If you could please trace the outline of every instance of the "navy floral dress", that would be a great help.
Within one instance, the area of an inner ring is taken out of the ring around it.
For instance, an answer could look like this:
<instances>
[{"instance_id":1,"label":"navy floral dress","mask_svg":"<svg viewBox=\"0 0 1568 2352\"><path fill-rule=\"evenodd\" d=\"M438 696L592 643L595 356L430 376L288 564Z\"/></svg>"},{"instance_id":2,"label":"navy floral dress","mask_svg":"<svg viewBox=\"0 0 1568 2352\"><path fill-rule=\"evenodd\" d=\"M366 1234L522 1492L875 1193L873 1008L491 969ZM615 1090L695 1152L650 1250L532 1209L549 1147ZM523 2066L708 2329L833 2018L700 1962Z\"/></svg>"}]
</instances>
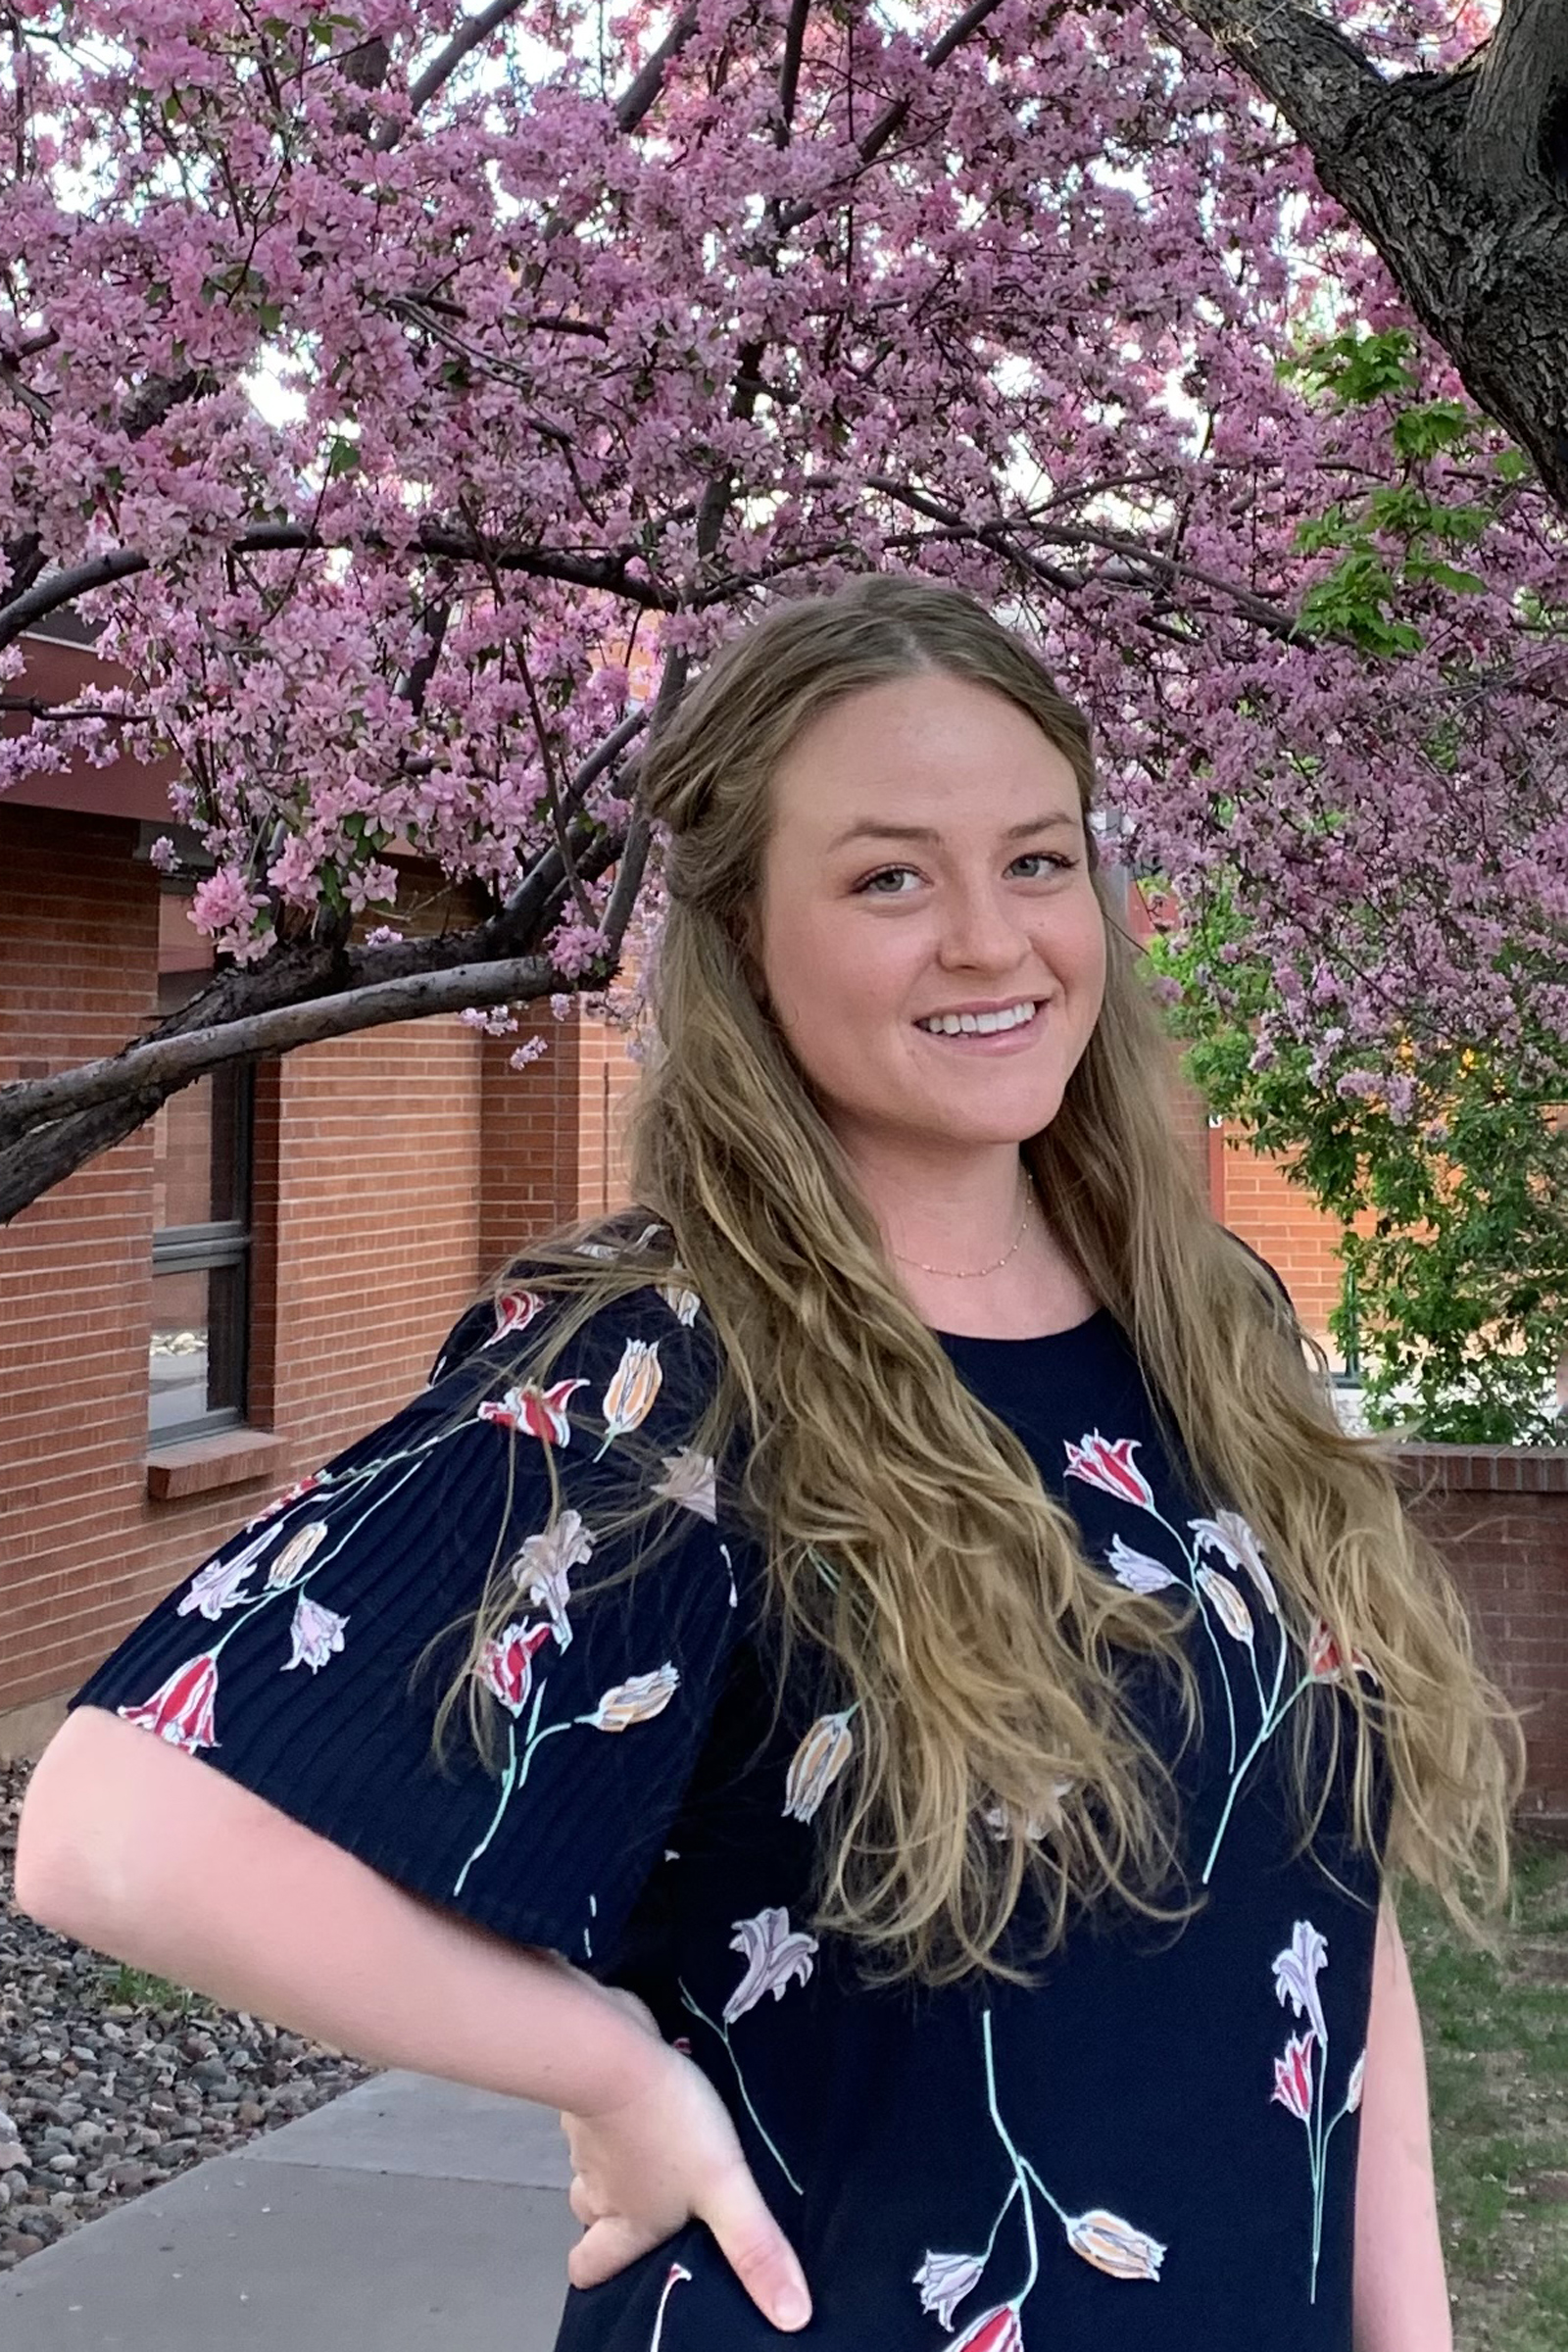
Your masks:
<instances>
[{"instance_id":1,"label":"navy floral dress","mask_svg":"<svg viewBox=\"0 0 1568 2352\"><path fill-rule=\"evenodd\" d=\"M275 1500L150 1614L75 1695L182 1746L418 1894L637 1991L726 2100L760 2189L801 2256L815 2306L802 2344L852 2352L1349 2352L1354 2180L1379 1866L1348 1842L1346 1771L1309 1854L1300 1857L1282 1766L1290 1712L1311 1686L1350 1673L1322 1627L1303 1643L1287 1634L1268 1567L1241 1515L1203 1511L1161 1447L1128 1338L1105 1309L1071 1331L1021 1341L937 1335L963 1382L1017 1432L1106 1576L1178 1602L1202 1692L1204 1727L1180 1757L1168 1676L1145 1689L1147 1729L1174 1762L1196 1915L1181 1927L1079 1922L1028 1989L1005 1984L866 1987L840 1939L810 1932L808 1890L816 1815L832 1781L856 1766L856 1714L799 1667L775 1726L761 1555L726 1515L727 1481L688 1442L713 1359L701 1301L675 1272L594 1318L540 1389L490 1378L508 1337L554 1307L524 1288L468 1312L446 1344L427 1389L391 1420ZM567 2291L557 2352L742 2352L780 2341L696 2222L603 2283ZM572 1579L615 1565L615 1543L595 1539L606 1459L634 1427L655 1446L680 1541L627 1583L582 1599ZM482 1769L461 1730L444 1770L429 1755L433 1716L494 1560L515 1585L515 1611L481 1658L506 1732L500 1774ZM555 1446L564 1509L552 1530L543 1438Z\"/></svg>"}]
</instances>

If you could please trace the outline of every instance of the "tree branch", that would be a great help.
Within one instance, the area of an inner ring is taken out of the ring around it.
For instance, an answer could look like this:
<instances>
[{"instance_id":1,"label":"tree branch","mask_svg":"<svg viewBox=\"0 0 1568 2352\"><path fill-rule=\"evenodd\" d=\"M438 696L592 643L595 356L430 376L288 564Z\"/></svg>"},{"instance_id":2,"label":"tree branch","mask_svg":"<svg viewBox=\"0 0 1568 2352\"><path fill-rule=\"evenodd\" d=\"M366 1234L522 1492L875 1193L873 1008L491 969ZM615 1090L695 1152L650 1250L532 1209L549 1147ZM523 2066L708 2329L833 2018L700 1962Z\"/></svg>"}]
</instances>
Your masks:
<instances>
[{"instance_id":1,"label":"tree branch","mask_svg":"<svg viewBox=\"0 0 1568 2352\"><path fill-rule=\"evenodd\" d=\"M420 1018L472 1005L492 1005L572 988L542 955L470 963L394 978L258 1012L214 1026L143 1041L50 1079L29 1082L29 1128L49 1127L69 1112L150 1093L160 1102L224 1063L348 1035L396 1020Z\"/></svg>"},{"instance_id":2,"label":"tree branch","mask_svg":"<svg viewBox=\"0 0 1568 2352\"><path fill-rule=\"evenodd\" d=\"M1507 0L1495 35L1453 73L1384 77L1348 37L1298 0L1172 0L1182 15L1208 33L1281 111L1310 151L1323 186L1366 231L1420 319L1452 360L1470 396L1529 452L1553 502L1568 512L1568 11L1559 0Z\"/></svg>"},{"instance_id":3,"label":"tree branch","mask_svg":"<svg viewBox=\"0 0 1568 2352\"><path fill-rule=\"evenodd\" d=\"M929 71L934 72L995 13L1002 0L971 0L971 4L928 49L923 61ZM908 117L908 101L900 98L887 108L857 145L860 168L868 167ZM781 232L793 231L825 208L822 196L802 199L781 211L778 221ZM1065 11L1064 4L1050 12L1048 23L1035 28L1033 36L1038 41Z\"/></svg>"},{"instance_id":4,"label":"tree branch","mask_svg":"<svg viewBox=\"0 0 1568 2352\"><path fill-rule=\"evenodd\" d=\"M427 524L413 536L402 553L448 561L492 564L502 571L604 590L651 610L673 610L674 596L653 583L633 577L627 569L631 555L592 558L536 548L505 547L489 551L475 535ZM0 649L49 614L96 589L147 571L150 560L134 551L122 550L38 579L27 591L0 607ZM330 549L335 543L304 524L256 524L227 543L234 555ZM380 547L386 543L368 536L362 544Z\"/></svg>"}]
</instances>

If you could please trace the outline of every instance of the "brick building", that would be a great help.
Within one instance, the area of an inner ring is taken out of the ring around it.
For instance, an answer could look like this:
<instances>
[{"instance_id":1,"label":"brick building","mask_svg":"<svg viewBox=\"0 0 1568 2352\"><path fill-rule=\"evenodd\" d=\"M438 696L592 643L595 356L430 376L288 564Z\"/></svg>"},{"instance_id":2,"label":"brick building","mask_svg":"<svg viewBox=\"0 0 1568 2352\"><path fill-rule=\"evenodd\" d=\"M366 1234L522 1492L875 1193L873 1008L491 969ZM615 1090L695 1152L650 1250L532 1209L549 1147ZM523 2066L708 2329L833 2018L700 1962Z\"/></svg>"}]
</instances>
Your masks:
<instances>
[{"instance_id":1,"label":"brick building","mask_svg":"<svg viewBox=\"0 0 1568 2352\"><path fill-rule=\"evenodd\" d=\"M0 1229L0 1754L30 1751L58 1719L60 1700L148 1607L272 1493L388 1414L423 1380L445 1331L483 1282L529 1234L559 1218L620 1203L616 1112L636 1074L614 1034L577 1012L558 1024L541 1005L524 1022L551 1050L521 1074L508 1067L515 1039L486 1039L453 1017L390 1026L211 1077L173 1099L153 1121ZM0 1080L41 1076L116 1049L200 982L205 950L146 852L170 826L165 774L124 763L107 770L69 769L0 795ZM1484 1645L1544 1714L1536 1732L1531 1809L1568 1820L1568 1455L1526 1472L1536 1491L1504 1495L1494 1458L1426 1447L1424 1474L1446 1482L1432 1507L1473 1593ZM1336 1232L1273 1160L1257 1156L1185 1089L1178 1115L1219 1216L1276 1265L1319 1338L1337 1295ZM97 666L84 646L34 640L28 662L40 691L70 692ZM405 859L406 894L440 910L441 878Z\"/></svg>"}]
</instances>

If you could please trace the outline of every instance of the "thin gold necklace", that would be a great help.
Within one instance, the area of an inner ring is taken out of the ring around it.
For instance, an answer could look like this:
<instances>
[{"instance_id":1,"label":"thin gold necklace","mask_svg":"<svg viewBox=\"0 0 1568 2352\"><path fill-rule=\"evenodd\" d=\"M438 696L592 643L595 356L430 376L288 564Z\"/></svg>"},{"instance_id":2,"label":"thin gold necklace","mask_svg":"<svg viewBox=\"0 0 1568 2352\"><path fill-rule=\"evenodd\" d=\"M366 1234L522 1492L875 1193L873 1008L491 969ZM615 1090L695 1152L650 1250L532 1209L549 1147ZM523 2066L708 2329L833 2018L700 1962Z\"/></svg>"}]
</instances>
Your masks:
<instances>
[{"instance_id":1,"label":"thin gold necklace","mask_svg":"<svg viewBox=\"0 0 1568 2352\"><path fill-rule=\"evenodd\" d=\"M1022 1196L1022 1211L1017 1231L1008 1250L997 1261L978 1269L946 1269L911 1260L897 1251L890 1252L900 1262L916 1267L920 1270L958 1279L971 1278L998 1270L1008 1262L1020 1246L1028 1223L1030 1191L1032 1183L1029 1171L1020 1163L1020 1189Z\"/></svg>"}]
</instances>

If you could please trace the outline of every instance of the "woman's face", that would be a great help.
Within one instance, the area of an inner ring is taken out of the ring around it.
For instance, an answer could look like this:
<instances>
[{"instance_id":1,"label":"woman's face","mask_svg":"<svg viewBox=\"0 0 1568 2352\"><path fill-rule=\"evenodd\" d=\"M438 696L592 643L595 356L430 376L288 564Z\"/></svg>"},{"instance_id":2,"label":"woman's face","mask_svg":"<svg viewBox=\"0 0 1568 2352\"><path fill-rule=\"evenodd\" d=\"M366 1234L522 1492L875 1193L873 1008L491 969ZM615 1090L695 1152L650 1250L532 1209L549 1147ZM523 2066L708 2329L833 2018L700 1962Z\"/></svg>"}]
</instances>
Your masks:
<instances>
[{"instance_id":1,"label":"woman's face","mask_svg":"<svg viewBox=\"0 0 1568 2352\"><path fill-rule=\"evenodd\" d=\"M874 1152L1017 1143L1050 1124L1100 1014L1105 974L1105 927L1089 873L1077 782L1068 761L1022 710L993 689L942 674L922 674L857 691L809 721L779 764L752 936L774 1015L842 1144ZM1026 1025L987 1037L934 1036L917 1024L932 1013L1034 1004Z\"/></svg>"}]
</instances>

